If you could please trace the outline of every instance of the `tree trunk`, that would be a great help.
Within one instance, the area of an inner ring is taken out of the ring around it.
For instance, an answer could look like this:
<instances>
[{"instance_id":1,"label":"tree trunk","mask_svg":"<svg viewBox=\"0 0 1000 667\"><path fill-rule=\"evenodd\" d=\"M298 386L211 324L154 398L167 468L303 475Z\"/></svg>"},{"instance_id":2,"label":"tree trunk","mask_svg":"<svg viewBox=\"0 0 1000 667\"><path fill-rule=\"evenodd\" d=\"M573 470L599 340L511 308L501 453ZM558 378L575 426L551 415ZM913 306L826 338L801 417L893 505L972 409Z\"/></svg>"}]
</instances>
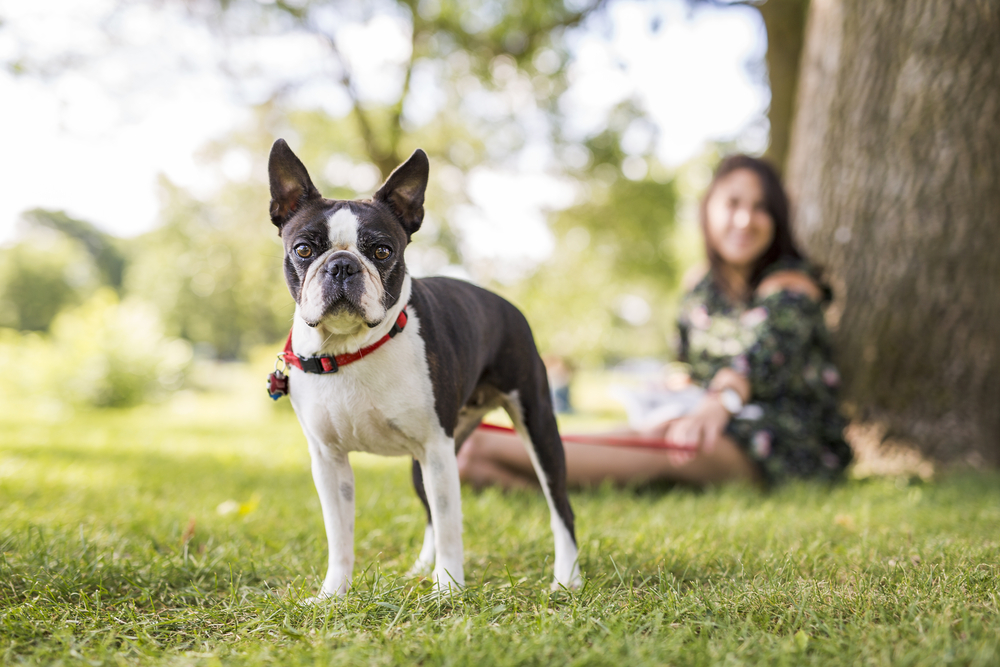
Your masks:
<instances>
[{"instance_id":1,"label":"tree trunk","mask_svg":"<svg viewBox=\"0 0 1000 667\"><path fill-rule=\"evenodd\" d=\"M766 0L759 8L766 29L768 44L765 58L767 66L771 99L768 110L768 118L770 126L770 141L764 156L779 170L783 172L788 155L801 57L805 34L806 19L809 0Z\"/></svg>"},{"instance_id":2,"label":"tree trunk","mask_svg":"<svg viewBox=\"0 0 1000 667\"><path fill-rule=\"evenodd\" d=\"M837 294L836 308L840 313L835 340L844 377L844 397L856 420L883 424L891 434L911 440L933 457L1000 463L1000 4L990 0L812 0L788 170L790 190L796 203L797 233L813 259L825 266Z\"/></svg>"}]
</instances>

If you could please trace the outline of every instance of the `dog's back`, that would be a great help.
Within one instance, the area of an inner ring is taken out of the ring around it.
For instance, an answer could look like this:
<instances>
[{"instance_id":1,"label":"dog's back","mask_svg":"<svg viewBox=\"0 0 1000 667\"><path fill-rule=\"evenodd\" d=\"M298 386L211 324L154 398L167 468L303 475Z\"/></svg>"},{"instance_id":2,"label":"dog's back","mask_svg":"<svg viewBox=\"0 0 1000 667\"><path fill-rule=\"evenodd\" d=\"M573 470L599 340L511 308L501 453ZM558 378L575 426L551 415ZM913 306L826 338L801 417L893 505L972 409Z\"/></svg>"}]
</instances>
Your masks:
<instances>
[{"instance_id":1,"label":"dog's back","mask_svg":"<svg viewBox=\"0 0 1000 667\"><path fill-rule=\"evenodd\" d=\"M460 443L463 439L458 418L463 408L485 407L482 403L496 393L510 395L516 391L523 402L528 391L531 401L542 401L538 408L552 411L544 365L539 356L527 320L517 308L499 295L464 281L442 277L414 279L410 303L416 314L434 312L434 317L421 317L420 334L424 339L438 418L446 432ZM492 399L490 409L501 404Z\"/></svg>"}]
</instances>

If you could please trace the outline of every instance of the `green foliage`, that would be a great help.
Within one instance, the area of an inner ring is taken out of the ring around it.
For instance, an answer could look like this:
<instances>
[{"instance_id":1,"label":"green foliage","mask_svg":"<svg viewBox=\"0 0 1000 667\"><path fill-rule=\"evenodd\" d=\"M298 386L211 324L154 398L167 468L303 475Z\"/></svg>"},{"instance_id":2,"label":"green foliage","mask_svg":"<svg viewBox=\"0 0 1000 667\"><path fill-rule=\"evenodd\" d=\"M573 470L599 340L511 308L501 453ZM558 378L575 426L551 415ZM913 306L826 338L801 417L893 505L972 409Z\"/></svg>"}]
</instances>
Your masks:
<instances>
[{"instance_id":1,"label":"green foliage","mask_svg":"<svg viewBox=\"0 0 1000 667\"><path fill-rule=\"evenodd\" d=\"M221 189L201 200L164 181L161 227L132 240L109 239L89 224L52 211L29 212L36 225L59 231L60 242L74 248L94 277L82 292L58 277L66 272L32 258L24 247L0 270L14 277L1 281L0 326L45 330L56 313L83 300L100 283L156 306L168 334L188 340L204 355L241 360L253 346L276 343L287 331L294 308L282 278L282 250L267 217L266 157L273 139L288 136L324 195L337 198L368 197L383 177L419 145L433 160L425 223L406 254L416 274L431 274L462 263L476 279L487 283L493 276L476 270L475 258L464 254L460 229L473 204L466 195L468 174L477 167L515 173L532 150L548 145L556 156L575 152L575 160L549 159L550 174L570 178L589 196L578 207L551 216L560 251L527 282L504 289L527 309L545 347L597 362L635 354L664 354L671 326L671 296L677 285L677 262L671 250L676 187L648 155L626 155L620 137L644 115L633 102L614 109L605 129L592 137L564 137L559 98L567 85L568 33L604 6L602 0L568 4L558 0L519 0L514 3L388 0L376 4L237 0L201 0L214 27L236 39L264 35L307 35L328 45L331 70L340 73L339 85L350 101L350 112L339 119L319 110L295 107L291 85L275 89L266 102L255 107L251 122L203 149L205 163L220 165L233 158L250 163L249 177L225 182ZM342 31L388 14L412 29L412 51L385 74L401 81L396 99L365 100L336 41ZM624 160L652 165L648 179L626 180L621 172ZM653 313L643 322L624 316L623 304L643 302ZM416 96L410 87L415 77L428 85Z\"/></svg>"},{"instance_id":2,"label":"green foliage","mask_svg":"<svg viewBox=\"0 0 1000 667\"><path fill-rule=\"evenodd\" d=\"M119 241L112 236L101 231L89 222L69 217L64 212L41 209L34 209L24 213L23 217L32 224L50 228L80 242L90 255L101 277L103 283L117 289L121 289L125 260L118 247Z\"/></svg>"},{"instance_id":3,"label":"green foliage","mask_svg":"<svg viewBox=\"0 0 1000 667\"><path fill-rule=\"evenodd\" d=\"M0 249L0 326L25 331L48 331L53 320L60 311L79 304L103 284L120 289L125 260L118 248L118 240L102 232L86 221L74 219L60 211L36 209L23 213L24 226L20 241L10 247Z\"/></svg>"},{"instance_id":4,"label":"green foliage","mask_svg":"<svg viewBox=\"0 0 1000 667\"><path fill-rule=\"evenodd\" d=\"M0 369L5 377L17 379L16 384L5 388L1 395L26 391L38 401L50 400L81 407L125 407L160 398L182 385L191 360L190 345L185 341L165 338L155 309L146 304L134 301L119 302L116 293L109 288L100 288L81 306L61 312L53 321L51 336L25 335L9 330L0 330Z\"/></svg>"},{"instance_id":5,"label":"green foliage","mask_svg":"<svg viewBox=\"0 0 1000 667\"><path fill-rule=\"evenodd\" d=\"M691 255L676 251L686 234L677 229L678 186L652 158L636 158L648 161L650 175L640 181L623 178L616 163L602 162L592 174L579 175L580 185L587 193L580 205L550 215L557 240L555 254L517 285L493 285L525 310L543 350L561 353L581 362L597 364L636 355L669 356L679 273L693 262ZM126 282L128 291L158 303L172 334L213 345L223 357L243 357L250 346L275 342L287 329L292 302L284 287L280 246L266 216L267 184L257 177L243 183L233 183L207 201L198 201L166 184L164 227L136 241L136 254ZM255 124L211 145L205 155L211 159L222 159L229 150L251 156L253 174L265 174L267 153L273 138L289 131L296 136L297 151L322 193L335 198L369 197L375 186L360 190L351 171L366 166L365 146L350 130L350 119L337 119L316 111L299 111L283 117L284 129L273 127L274 117L262 106ZM408 134L406 151L420 145L433 156L425 223L406 254L411 265L433 273L448 263L465 262L455 230L464 197L465 174L450 157L447 128L425 127ZM622 317L623 306L631 300L645 302L651 314L640 324ZM194 276L216 287L211 294L199 296ZM228 247L229 264L210 255L221 247ZM623 160L621 150L600 159ZM257 268L244 271L243 262Z\"/></svg>"},{"instance_id":6,"label":"green foliage","mask_svg":"<svg viewBox=\"0 0 1000 667\"><path fill-rule=\"evenodd\" d=\"M103 285L127 294L129 303L139 300L155 307L158 313L147 313L145 331L152 339L130 341L137 348L156 355L162 320L170 336L208 345L212 354L231 359L243 356L251 346L273 343L289 330L293 303L284 285L281 264L282 250L267 216L268 193L266 184L230 185L204 203L164 181L162 227L129 241L113 238L84 221L72 219L60 212L36 210L24 214L29 225L22 241L0 251L0 326L25 331L48 331L59 314L82 304ZM104 380L80 382L92 388L67 390L72 402L93 405L126 405L177 383L159 383L150 367L119 374L112 360L105 368L94 358L89 368ZM112 311L133 306L107 304L107 294L93 301ZM95 332L92 327L78 335L84 339ZM64 326L63 337L73 338Z\"/></svg>"},{"instance_id":7,"label":"green foliage","mask_svg":"<svg viewBox=\"0 0 1000 667\"><path fill-rule=\"evenodd\" d=\"M638 281L658 286L665 292L675 288L678 276L677 260L673 255L675 209L677 198L673 182L638 181L616 178L609 186L598 187L587 202L557 214L554 226L556 233L564 234L575 227L586 229L599 252L610 255L613 270L622 282Z\"/></svg>"},{"instance_id":8,"label":"green foliage","mask_svg":"<svg viewBox=\"0 0 1000 667\"><path fill-rule=\"evenodd\" d=\"M376 3L332 3L315 1L259 3L252 0L215 0L223 10L220 25L234 34L246 34L248 28L303 32L321 38L329 47L330 62L341 74L340 84L351 101L352 135L361 139L368 159L385 176L406 157L403 145L414 128L406 116L414 72L421 66L434 73L437 92L445 98L426 125L462 129L493 147L488 158L501 162L522 145L525 132L509 94L513 88L530 91L532 100L551 113L555 113L558 94L565 89L565 32L602 7L605 0L596 0L574 7L560 0L519 0L512 2L437 0L388 0ZM409 57L387 74L403 81L395 101L376 105L360 97L347 60L338 47L336 32L329 29L332 14L338 26L366 23L377 14L397 16L410 24L412 49ZM286 91L276 88L271 100L280 101ZM484 94L497 91L491 104L484 104ZM468 155L471 144L459 148Z\"/></svg>"},{"instance_id":9,"label":"green foliage","mask_svg":"<svg viewBox=\"0 0 1000 667\"><path fill-rule=\"evenodd\" d=\"M55 231L33 228L15 245L0 249L0 326L27 331L47 331L56 315L63 309L79 303L100 284L100 276L91 258L79 242Z\"/></svg>"},{"instance_id":10,"label":"green foliage","mask_svg":"<svg viewBox=\"0 0 1000 667\"><path fill-rule=\"evenodd\" d=\"M266 186L255 184L229 187L208 203L195 200L178 188L164 182L164 222L161 227L130 242L130 260L125 279L125 292L154 304L160 312L169 335L210 346L213 355L225 359L240 358L251 346L273 343L288 333L294 304L286 288L282 271L283 249L266 214L269 197Z\"/></svg>"},{"instance_id":11,"label":"green foliage","mask_svg":"<svg viewBox=\"0 0 1000 667\"><path fill-rule=\"evenodd\" d=\"M616 176L607 184L596 181L587 202L555 214L553 230L558 237L554 255L529 278L503 291L525 310L541 349L562 355L579 362L598 364L634 356L668 356L671 348L679 262L673 252L677 236L675 227L676 193L674 182L633 181ZM629 305L649 310L629 316Z\"/></svg>"},{"instance_id":12,"label":"green foliage","mask_svg":"<svg viewBox=\"0 0 1000 667\"><path fill-rule=\"evenodd\" d=\"M353 456L357 482L356 587L346 598L312 606L299 604L320 585L327 557L320 508L309 474L306 445L291 415L259 409L266 397L233 406L209 395L154 409L81 414L69 421L39 424L8 410L0 413L0 662L7 664L304 665L308 664L651 665L775 664L782 665L878 664L987 666L1000 660L999 484L994 473L952 475L928 484L888 479L855 480L838 487L792 485L767 496L746 488L687 491L601 489L572 494L586 586L577 592L549 592L552 546L544 500L534 493L463 492L468 590L449 599L434 599L425 580L402 577L419 550L424 518L404 460Z\"/></svg>"}]
</instances>

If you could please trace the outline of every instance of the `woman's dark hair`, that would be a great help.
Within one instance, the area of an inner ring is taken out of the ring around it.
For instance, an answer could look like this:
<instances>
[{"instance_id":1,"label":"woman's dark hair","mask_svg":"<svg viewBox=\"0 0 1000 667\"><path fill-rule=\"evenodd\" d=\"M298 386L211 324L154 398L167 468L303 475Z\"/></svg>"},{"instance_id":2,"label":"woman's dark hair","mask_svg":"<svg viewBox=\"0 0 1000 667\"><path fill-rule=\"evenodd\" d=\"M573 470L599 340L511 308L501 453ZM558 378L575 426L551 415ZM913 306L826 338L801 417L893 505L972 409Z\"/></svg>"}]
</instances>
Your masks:
<instances>
[{"instance_id":1,"label":"woman's dark hair","mask_svg":"<svg viewBox=\"0 0 1000 667\"><path fill-rule=\"evenodd\" d=\"M750 276L749 287L751 292L756 288L764 276L766 269L776 262L783 260L804 260L803 256L796 245L791 232L790 224L789 201L776 171L770 164L761 159L742 154L736 154L724 158L717 168L700 205L700 221L705 242L705 247L714 280L721 286L722 280L721 268L724 262L709 241L707 211L707 202L719 181L735 171L746 169L757 175L764 193L764 204L774 224L774 236L770 245L755 263Z\"/></svg>"}]
</instances>

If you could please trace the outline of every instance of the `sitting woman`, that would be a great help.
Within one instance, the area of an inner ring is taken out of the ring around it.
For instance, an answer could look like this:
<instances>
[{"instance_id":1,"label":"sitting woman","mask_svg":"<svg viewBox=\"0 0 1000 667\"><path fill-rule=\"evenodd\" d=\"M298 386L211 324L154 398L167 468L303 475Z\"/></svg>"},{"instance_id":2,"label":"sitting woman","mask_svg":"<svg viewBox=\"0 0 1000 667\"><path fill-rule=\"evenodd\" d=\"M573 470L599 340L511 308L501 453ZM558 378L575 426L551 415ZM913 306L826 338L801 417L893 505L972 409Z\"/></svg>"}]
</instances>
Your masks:
<instances>
[{"instance_id":1,"label":"sitting woman","mask_svg":"<svg viewBox=\"0 0 1000 667\"><path fill-rule=\"evenodd\" d=\"M672 449L633 448L612 444L616 436L608 434L608 443L564 441L569 485L590 486L609 480L618 484L670 481L694 484L749 481L772 485L788 478L839 478L852 456L842 434L846 422L837 409L836 389L839 382L821 309L830 297L796 247L790 231L788 200L776 173L765 161L737 154L721 162L703 200L700 214L710 271L685 297L680 308L678 358L687 364L687 376L669 378L672 387L691 381L707 390L694 410L639 435L664 440ZM461 479L477 487L495 484L509 488L538 486L533 467L517 435L479 428L463 445L458 455Z\"/></svg>"}]
</instances>

